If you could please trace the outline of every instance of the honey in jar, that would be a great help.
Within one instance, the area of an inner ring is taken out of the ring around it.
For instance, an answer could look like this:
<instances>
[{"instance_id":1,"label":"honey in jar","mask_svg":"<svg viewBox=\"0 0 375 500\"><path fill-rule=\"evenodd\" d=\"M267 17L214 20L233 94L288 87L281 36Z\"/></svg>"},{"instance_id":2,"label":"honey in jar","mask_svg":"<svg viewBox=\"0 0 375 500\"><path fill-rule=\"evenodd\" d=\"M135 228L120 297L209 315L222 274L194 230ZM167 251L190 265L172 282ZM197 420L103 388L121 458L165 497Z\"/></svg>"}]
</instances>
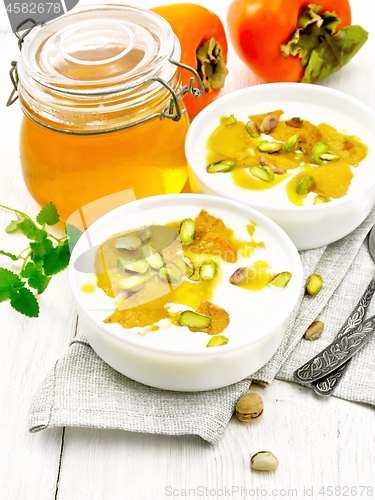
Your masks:
<instances>
[{"instance_id":1,"label":"honey in jar","mask_svg":"<svg viewBox=\"0 0 375 500\"><path fill-rule=\"evenodd\" d=\"M179 62L180 45L167 22L155 13L137 8L118 5L96 5L76 9L67 14L44 25L35 27L25 39L18 65L19 82L18 92L24 116L21 124L20 153L23 176L28 189L34 198L42 205L50 201L55 203L63 220L79 208L99 198L128 189L133 189L136 198L181 191L187 179L184 143L189 121L182 102L170 101L180 90L180 72L178 66L170 62L170 57Z\"/></svg>"}]
</instances>

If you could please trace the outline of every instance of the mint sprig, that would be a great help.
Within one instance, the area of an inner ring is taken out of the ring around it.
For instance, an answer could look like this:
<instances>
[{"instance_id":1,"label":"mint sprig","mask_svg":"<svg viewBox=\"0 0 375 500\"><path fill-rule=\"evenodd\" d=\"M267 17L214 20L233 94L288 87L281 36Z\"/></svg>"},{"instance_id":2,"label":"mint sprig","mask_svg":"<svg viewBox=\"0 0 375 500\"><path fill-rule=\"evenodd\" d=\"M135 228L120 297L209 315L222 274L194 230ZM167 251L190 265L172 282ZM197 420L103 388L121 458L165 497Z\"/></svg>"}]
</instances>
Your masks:
<instances>
[{"instance_id":1,"label":"mint sprig","mask_svg":"<svg viewBox=\"0 0 375 500\"><path fill-rule=\"evenodd\" d=\"M39 305L35 293L40 294L44 292L51 280L51 276L68 267L71 251L83 232L71 225L66 226L66 236L58 238L46 231L46 226L53 226L61 220L54 204L50 202L43 207L38 214L35 223L27 214L3 205L0 206L15 213L17 218L9 223L5 231L10 234L20 230L30 241L29 246L16 255L0 249L0 254L14 261L23 260L22 265L18 274L8 269L0 267L0 302L9 299L12 307L19 312L29 317L39 317Z\"/></svg>"}]
</instances>

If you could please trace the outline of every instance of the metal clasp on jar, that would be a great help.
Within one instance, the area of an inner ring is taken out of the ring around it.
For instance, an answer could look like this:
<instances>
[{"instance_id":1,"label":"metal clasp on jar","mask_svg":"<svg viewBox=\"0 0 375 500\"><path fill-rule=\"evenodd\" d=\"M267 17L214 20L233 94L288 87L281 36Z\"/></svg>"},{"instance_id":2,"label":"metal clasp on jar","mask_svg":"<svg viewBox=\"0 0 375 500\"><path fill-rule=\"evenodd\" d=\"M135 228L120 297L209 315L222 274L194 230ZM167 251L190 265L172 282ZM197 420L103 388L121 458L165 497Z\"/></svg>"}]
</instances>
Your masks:
<instances>
[{"instance_id":1,"label":"metal clasp on jar","mask_svg":"<svg viewBox=\"0 0 375 500\"><path fill-rule=\"evenodd\" d=\"M176 121L180 120L186 109L181 110L180 101L189 93L196 98L200 97L204 92L204 85L197 71L193 68L173 59L172 56L167 59L172 64L189 71L193 74L190 80L189 86L185 85L177 92L166 82L161 77L151 77L139 83L134 85L134 88L145 84L152 81L158 82L166 88L170 92L171 96L170 103L160 113L156 113L129 124L124 125L107 131L91 131L79 132L78 135L86 135L116 131L135 126L155 118L163 119L167 118ZM15 34L18 39L18 46L21 51L22 45L26 36L37 26L46 24L45 22L39 23L30 18L22 22L17 28ZM10 107L18 98L17 92L18 86L17 60L11 62L10 78L13 85L12 91L7 101L6 105ZM25 111L32 120L45 127L59 132L72 133L77 133L77 132L66 131L55 128L40 121ZM20 35L19 31L26 23L32 23L33 26ZM199 88L194 88L194 79L198 82ZM104 96L108 92L103 92Z\"/></svg>"}]
</instances>

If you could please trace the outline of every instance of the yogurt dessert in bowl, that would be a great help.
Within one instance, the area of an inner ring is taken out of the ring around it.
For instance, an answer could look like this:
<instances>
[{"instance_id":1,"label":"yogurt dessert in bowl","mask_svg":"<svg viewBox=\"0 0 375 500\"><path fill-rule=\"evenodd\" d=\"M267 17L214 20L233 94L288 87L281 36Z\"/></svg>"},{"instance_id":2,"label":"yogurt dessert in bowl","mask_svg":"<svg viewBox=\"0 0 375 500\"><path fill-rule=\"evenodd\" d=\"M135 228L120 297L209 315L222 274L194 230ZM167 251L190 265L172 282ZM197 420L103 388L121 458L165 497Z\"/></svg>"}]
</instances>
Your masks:
<instances>
[{"instance_id":1,"label":"yogurt dessert in bowl","mask_svg":"<svg viewBox=\"0 0 375 500\"><path fill-rule=\"evenodd\" d=\"M70 262L69 278L84 332L93 348L106 362L125 375L142 383L163 389L187 391L209 390L234 383L253 373L269 360L281 342L290 315L297 302L302 286L302 269L299 255L288 236L272 221L247 206L217 197L184 194L153 197L127 204L109 213L93 224L77 243Z\"/></svg>"},{"instance_id":2,"label":"yogurt dessert in bowl","mask_svg":"<svg viewBox=\"0 0 375 500\"><path fill-rule=\"evenodd\" d=\"M190 183L194 192L219 195L248 204L270 217L286 231L299 250L313 248L333 242L349 233L359 225L369 213L375 201L375 154L372 147L375 136L375 116L372 111L356 99L334 90L323 87L300 84L283 83L257 86L235 92L220 99L201 112L191 125L186 142L186 153L190 169Z\"/></svg>"}]
</instances>

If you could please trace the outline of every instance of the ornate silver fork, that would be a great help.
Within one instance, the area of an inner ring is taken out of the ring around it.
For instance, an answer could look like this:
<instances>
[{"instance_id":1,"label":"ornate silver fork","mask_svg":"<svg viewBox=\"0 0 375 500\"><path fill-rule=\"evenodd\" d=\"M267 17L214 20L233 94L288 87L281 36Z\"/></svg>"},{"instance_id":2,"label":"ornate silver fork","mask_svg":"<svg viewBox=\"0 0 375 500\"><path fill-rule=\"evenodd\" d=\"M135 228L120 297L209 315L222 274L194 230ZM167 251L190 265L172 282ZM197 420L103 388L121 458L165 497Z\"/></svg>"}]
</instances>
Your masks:
<instances>
[{"instance_id":1,"label":"ornate silver fork","mask_svg":"<svg viewBox=\"0 0 375 500\"><path fill-rule=\"evenodd\" d=\"M296 381L305 385L311 386L318 395L327 396L331 394L342 378L347 369L353 355L361 349L370 339L375 330L375 316L364 321L367 310L375 291L375 280L371 280L365 292L359 302L346 321L331 344L294 372L294 377ZM369 250L371 256L375 262L375 225L369 235Z\"/></svg>"}]
</instances>

